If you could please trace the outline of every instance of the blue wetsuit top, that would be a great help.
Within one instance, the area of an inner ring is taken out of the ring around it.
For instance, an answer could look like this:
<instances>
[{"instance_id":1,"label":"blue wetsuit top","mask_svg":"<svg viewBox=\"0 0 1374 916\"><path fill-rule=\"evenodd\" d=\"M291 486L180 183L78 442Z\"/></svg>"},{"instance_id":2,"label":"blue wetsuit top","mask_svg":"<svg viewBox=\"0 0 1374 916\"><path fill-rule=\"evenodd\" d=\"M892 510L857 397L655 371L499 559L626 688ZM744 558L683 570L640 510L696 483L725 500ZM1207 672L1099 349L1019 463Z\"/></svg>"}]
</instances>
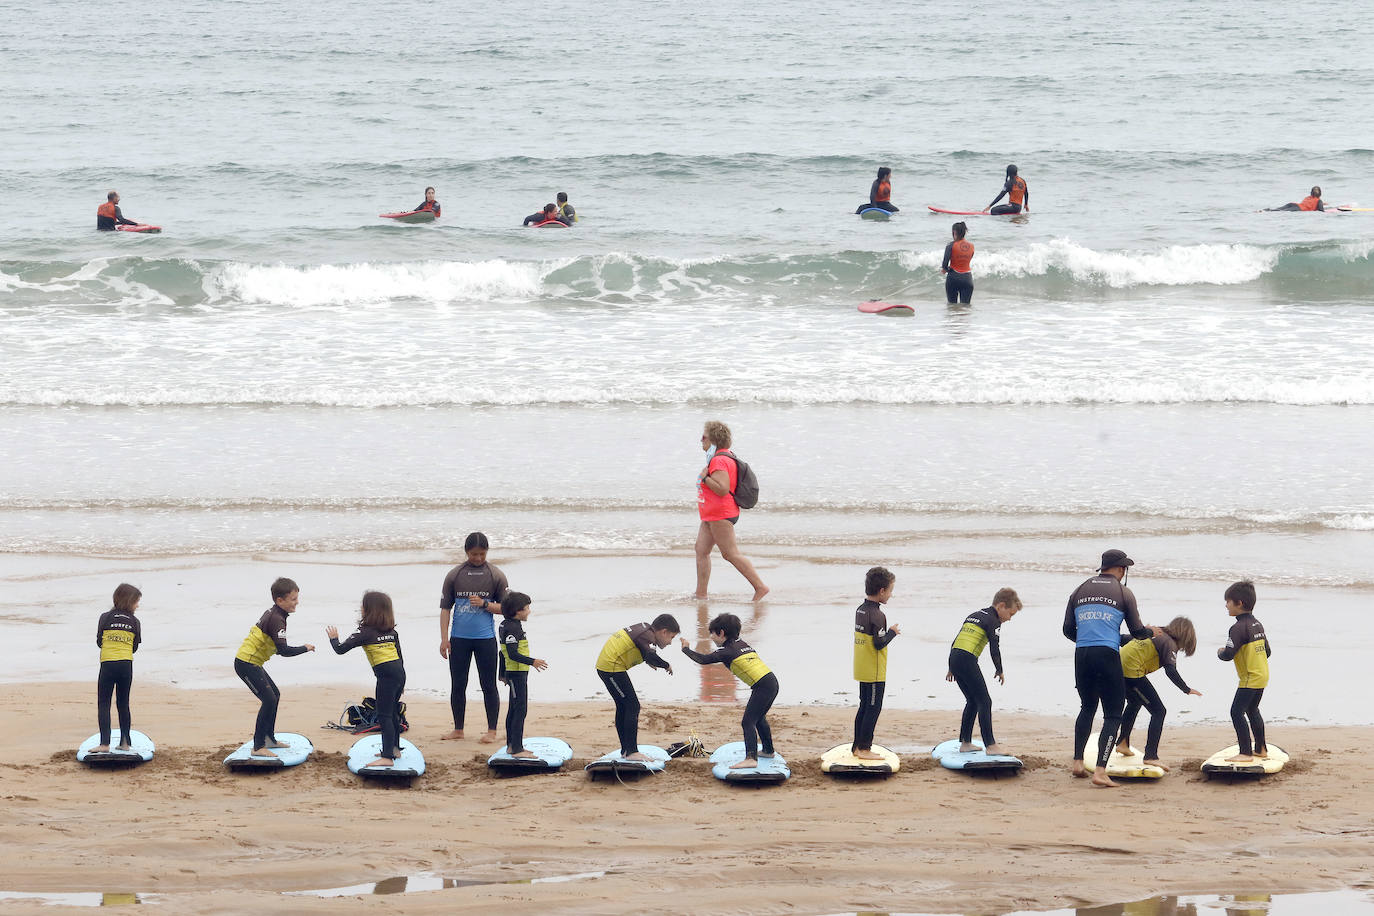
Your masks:
<instances>
[{"instance_id":1,"label":"blue wetsuit top","mask_svg":"<svg viewBox=\"0 0 1374 916\"><path fill-rule=\"evenodd\" d=\"M1102 573L1085 581L1070 597L1067 604L1063 632L1066 638L1073 640L1078 648L1103 647L1118 651L1120 644L1120 629L1123 621L1134 638L1149 638L1154 632L1141 623L1133 593L1113 576Z\"/></svg>"}]
</instances>

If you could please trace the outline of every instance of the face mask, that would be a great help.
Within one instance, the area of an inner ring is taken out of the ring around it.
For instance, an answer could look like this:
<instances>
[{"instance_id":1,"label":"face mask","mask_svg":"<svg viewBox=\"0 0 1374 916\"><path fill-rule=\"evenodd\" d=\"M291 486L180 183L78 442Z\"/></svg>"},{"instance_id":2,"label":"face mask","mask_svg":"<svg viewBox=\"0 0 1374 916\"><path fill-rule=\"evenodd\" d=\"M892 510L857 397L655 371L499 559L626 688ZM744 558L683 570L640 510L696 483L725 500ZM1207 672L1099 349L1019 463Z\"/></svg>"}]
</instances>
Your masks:
<instances>
[{"instance_id":1,"label":"face mask","mask_svg":"<svg viewBox=\"0 0 1374 916\"><path fill-rule=\"evenodd\" d=\"M707 450L707 455L708 461L714 456L716 452L716 448L714 445L710 445Z\"/></svg>"}]
</instances>

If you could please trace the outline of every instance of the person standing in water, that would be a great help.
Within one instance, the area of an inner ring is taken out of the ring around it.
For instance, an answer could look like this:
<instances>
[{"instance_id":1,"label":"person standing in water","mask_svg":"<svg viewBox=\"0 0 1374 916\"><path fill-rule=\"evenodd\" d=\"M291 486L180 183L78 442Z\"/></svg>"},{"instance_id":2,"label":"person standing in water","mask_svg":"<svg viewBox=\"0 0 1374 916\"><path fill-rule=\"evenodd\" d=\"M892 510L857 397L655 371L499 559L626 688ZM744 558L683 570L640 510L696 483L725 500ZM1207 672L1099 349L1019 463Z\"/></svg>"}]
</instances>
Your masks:
<instances>
[{"instance_id":1,"label":"person standing in water","mask_svg":"<svg viewBox=\"0 0 1374 916\"><path fill-rule=\"evenodd\" d=\"M1017 166L1012 164L1007 166L1006 173L1006 179L1003 189L989 206L986 212L992 215L1003 215L1018 214L1029 209L1029 194L1027 185L1024 179L1019 176ZM998 207L998 203L1004 196L1008 198L1008 203Z\"/></svg>"},{"instance_id":2,"label":"person standing in water","mask_svg":"<svg viewBox=\"0 0 1374 916\"><path fill-rule=\"evenodd\" d=\"M578 221L578 217L574 208L568 201L568 193L559 191L556 196L557 210L558 218L569 225Z\"/></svg>"},{"instance_id":3,"label":"person standing in water","mask_svg":"<svg viewBox=\"0 0 1374 916\"><path fill-rule=\"evenodd\" d=\"M701 442L702 450L708 453L708 462L697 478L700 525L695 546L696 564L696 599L706 599L711 570L711 550L718 546L723 558L737 569L754 589L752 601L760 601L769 591L752 564L739 550L734 529L740 511L733 495L738 482L738 465L730 449L732 438L728 425L718 421L708 421L704 426Z\"/></svg>"},{"instance_id":4,"label":"person standing in water","mask_svg":"<svg viewBox=\"0 0 1374 916\"><path fill-rule=\"evenodd\" d=\"M891 169L887 167L880 167L877 171L877 176L871 186L869 203L858 206L855 212L859 213L866 209L877 207L892 213L899 212L899 208L891 203Z\"/></svg>"},{"instance_id":5,"label":"person standing in water","mask_svg":"<svg viewBox=\"0 0 1374 916\"><path fill-rule=\"evenodd\" d=\"M967 228L966 222L960 221L953 224L952 229L953 240L946 245L941 270L945 277L945 286L948 303L970 304L973 291L973 282L971 272L971 260L974 254L974 245L965 239Z\"/></svg>"},{"instance_id":6,"label":"person standing in water","mask_svg":"<svg viewBox=\"0 0 1374 916\"><path fill-rule=\"evenodd\" d=\"M486 562L490 542L482 532L472 532L465 540L466 561L449 571L441 588L441 634L440 655L449 661L453 731L443 736L444 741L464 738L467 687L471 666L475 663L484 700L487 729L478 743L489 744L496 740L500 701L497 683L498 647L494 617L501 613L501 602L508 590L507 576L499 569Z\"/></svg>"}]
</instances>

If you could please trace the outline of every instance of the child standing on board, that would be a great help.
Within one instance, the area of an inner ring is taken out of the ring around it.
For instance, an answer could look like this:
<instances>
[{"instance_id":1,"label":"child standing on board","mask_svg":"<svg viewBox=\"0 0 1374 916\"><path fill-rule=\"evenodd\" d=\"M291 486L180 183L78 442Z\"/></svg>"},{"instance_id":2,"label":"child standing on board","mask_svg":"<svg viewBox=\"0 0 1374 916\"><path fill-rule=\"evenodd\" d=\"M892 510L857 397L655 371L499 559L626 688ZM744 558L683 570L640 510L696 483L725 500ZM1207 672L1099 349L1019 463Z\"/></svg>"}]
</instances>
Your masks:
<instances>
[{"instance_id":1,"label":"child standing on board","mask_svg":"<svg viewBox=\"0 0 1374 916\"><path fill-rule=\"evenodd\" d=\"M616 705L615 726L621 745L621 755L626 759L643 761L650 759L638 751L638 718L641 707L628 672L631 668L643 662L672 674L671 665L660 657L657 650L667 646L681 631L673 615L661 614L651 623L637 623L614 633L604 645L596 663L597 672Z\"/></svg>"},{"instance_id":2,"label":"child standing on board","mask_svg":"<svg viewBox=\"0 0 1374 916\"><path fill-rule=\"evenodd\" d=\"M286 640L287 617L299 607L299 588L293 580L283 577L274 581L270 588L273 604L250 629L236 655L234 665L235 671L261 703L255 724L252 757L276 757L272 749L286 747L286 743L278 741L274 734L280 691L263 666L275 654L290 657L314 651L314 645L290 646Z\"/></svg>"},{"instance_id":3,"label":"child standing on board","mask_svg":"<svg viewBox=\"0 0 1374 916\"><path fill-rule=\"evenodd\" d=\"M703 666L718 662L726 665L733 674L752 689L742 719L745 750L745 759L731 765L731 769L745 769L758 767L758 757L774 757L771 731L766 716L777 696L779 688L777 678L749 644L740 639L742 625L738 615L722 614L711 620L708 626L709 636L718 649L710 654L700 654L691 649L686 638L680 640L682 653Z\"/></svg>"},{"instance_id":4,"label":"child standing on board","mask_svg":"<svg viewBox=\"0 0 1374 916\"><path fill-rule=\"evenodd\" d=\"M530 668L540 671L547 670L547 662L529 655L528 641L522 622L528 619L532 611L532 600L527 594L511 591L501 601L502 622L499 637L504 679L509 688L506 725L506 751L511 757L532 758L537 755L523 747L523 735L528 703L528 680Z\"/></svg>"},{"instance_id":5,"label":"child standing on board","mask_svg":"<svg viewBox=\"0 0 1374 916\"><path fill-rule=\"evenodd\" d=\"M895 575L883 567L874 567L867 571L865 582L866 598L856 610L854 630L854 653L853 670L860 689L860 704L856 715L854 740L851 751L856 758L879 761L883 757L873 752L872 747L877 721L881 712L885 688L888 644L901 632L897 625L889 626L882 607L892 596L895 584Z\"/></svg>"},{"instance_id":6,"label":"child standing on board","mask_svg":"<svg viewBox=\"0 0 1374 916\"><path fill-rule=\"evenodd\" d=\"M951 646L946 680L956 682L966 698L959 735L961 754L978 749L972 742L972 732L975 716L978 721L985 752L990 755L999 755L1007 753L996 744L991 723L991 699L978 662L984 647L988 648L999 684L1005 683L1000 651L999 628L1021 610L1022 604L1016 592L1010 588L1002 588L995 594L992 606L973 613L967 617Z\"/></svg>"},{"instance_id":7,"label":"child standing on board","mask_svg":"<svg viewBox=\"0 0 1374 916\"><path fill-rule=\"evenodd\" d=\"M1157 634L1148 639L1134 639L1122 636L1123 644L1120 653L1126 688L1126 702L1117 749L1122 755L1131 756L1129 737L1139 710L1143 706L1151 713L1144 753L1144 763L1158 767L1167 772L1170 768L1159 760L1159 747L1166 708L1148 678L1149 674L1162 667L1171 681L1185 694L1201 696L1200 692L1189 687L1179 675L1176 665L1177 654L1180 649L1191 658L1196 648L1196 635L1194 627L1188 618L1180 616L1175 618Z\"/></svg>"},{"instance_id":8,"label":"child standing on board","mask_svg":"<svg viewBox=\"0 0 1374 916\"><path fill-rule=\"evenodd\" d=\"M1227 613L1236 619L1228 633L1226 645L1216 653L1222 661L1233 661L1240 680L1231 709L1231 716L1238 740L1238 755L1227 758L1228 762L1250 762L1256 757L1268 757L1263 721L1258 708L1269 679L1268 659L1272 652L1263 627L1252 612L1257 599L1254 584L1249 581L1239 581L1228 587L1224 595ZM1253 747L1250 739L1253 730Z\"/></svg>"},{"instance_id":9,"label":"child standing on board","mask_svg":"<svg viewBox=\"0 0 1374 916\"><path fill-rule=\"evenodd\" d=\"M380 755L366 767L390 767L400 753L400 725L399 704L406 680L403 657L395 623L393 604L388 595L377 591L368 591L362 596L359 628L341 644L338 639L338 630L332 625L325 628L335 653L341 655L357 647L362 646L376 678L375 699L381 733Z\"/></svg>"},{"instance_id":10,"label":"child standing on board","mask_svg":"<svg viewBox=\"0 0 1374 916\"><path fill-rule=\"evenodd\" d=\"M141 625L135 616L142 592L130 584L120 584L113 593L112 608L101 615L97 623L96 642L100 650L100 665L98 677L98 713L99 745L91 750L95 753L109 752L112 735L110 705L113 695L117 706L121 737L117 750L130 751L131 715L129 702L133 672L133 656L141 642Z\"/></svg>"}]
</instances>

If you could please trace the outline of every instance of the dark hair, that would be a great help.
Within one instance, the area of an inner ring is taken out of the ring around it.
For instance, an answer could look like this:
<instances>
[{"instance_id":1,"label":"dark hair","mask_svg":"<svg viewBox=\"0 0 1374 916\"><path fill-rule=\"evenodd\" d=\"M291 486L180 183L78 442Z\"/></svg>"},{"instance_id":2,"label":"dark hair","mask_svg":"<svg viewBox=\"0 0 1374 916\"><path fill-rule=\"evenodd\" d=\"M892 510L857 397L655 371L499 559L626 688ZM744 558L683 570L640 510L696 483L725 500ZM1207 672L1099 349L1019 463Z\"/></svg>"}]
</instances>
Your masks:
<instances>
[{"instance_id":1,"label":"dark hair","mask_svg":"<svg viewBox=\"0 0 1374 916\"><path fill-rule=\"evenodd\" d=\"M113 593L112 606L115 610L127 612L131 612L141 597L141 591L131 584L123 583L118 586Z\"/></svg>"},{"instance_id":2,"label":"dark hair","mask_svg":"<svg viewBox=\"0 0 1374 916\"><path fill-rule=\"evenodd\" d=\"M117 191L110 190L107 194L107 201L113 201L116 196L118 196Z\"/></svg>"},{"instance_id":3,"label":"dark hair","mask_svg":"<svg viewBox=\"0 0 1374 916\"><path fill-rule=\"evenodd\" d=\"M361 623L381 631L387 631L395 628L395 619L392 601L387 594L377 591L368 591L363 594L361 605Z\"/></svg>"},{"instance_id":4,"label":"dark hair","mask_svg":"<svg viewBox=\"0 0 1374 916\"><path fill-rule=\"evenodd\" d=\"M1013 177L1017 175L1018 171L1017 166L1013 164L1009 164L1006 169L1006 173L1008 177Z\"/></svg>"},{"instance_id":5,"label":"dark hair","mask_svg":"<svg viewBox=\"0 0 1374 916\"><path fill-rule=\"evenodd\" d=\"M873 567L867 571L865 579L865 595L876 595L895 581L895 575L884 567Z\"/></svg>"},{"instance_id":6,"label":"dark hair","mask_svg":"<svg viewBox=\"0 0 1374 916\"><path fill-rule=\"evenodd\" d=\"M1312 196L1321 197L1322 193L1320 186L1313 186L1310 192Z\"/></svg>"},{"instance_id":7,"label":"dark hair","mask_svg":"<svg viewBox=\"0 0 1374 916\"><path fill-rule=\"evenodd\" d=\"M286 597L295 592L299 592L299 587L292 579L284 577L280 577L272 583L270 589L271 595L274 600Z\"/></svg>"},{"instance_id":8,"label":"dark hair","mask_svg":"<svg viewBox=\"0 0 1374 916\"><path fill-rule=\"evenodd\" d=\"M1240 604L1246 612L1252 612L1257 599L1255 585L1250 580L1243 580L1234 583L1228 587L1224 595L1225 600Z\"/></svg>"},{"instance_id":9,"label":"dark hair","mask_svg":"<svg viewBox=\"0 0 1374 916\"><path fill-rule=\"evenodd\" d=\"M566 192L558 192L556 196L556 200L560 203L564 203L568 200L568 196Z\"/></svg>"},{"instance_id":10,"label":"dark hair","mask_svg":"<svg viewBox=\"0 0 1374 916\"><path fill-rule=\"evenodd\" d=\"M554 212L557 210L557 206L553 203L548 203L543 207L543 212L549 213L550 212Z\"/></svg>"},{"instance_id":11,"label":"dark hair","mask_svg":"<svg viewBox=\"0 0 1374 916\"><path fill-rule=\"evenodd\" d=\"M723 613L712 619L708 625L708 631L712 633L721 632L726 636L727 640L734 640L739 638L742 625L739 617L729 613Z\"/></svg>"},{"instance_id":12,"label":"dark hair","mask_svg":"<svg viewBox=\"0 0 1374 916\"><path fill-rule=\"evenodd\" d=\"M655 630L667 630L674 634L680 634L681 631L678 623L673 615L667 614L660 614L652 621L651 628Z\"/></svg>"},{"instance_id":13,"label":"dark hair","mask_svg":"<svg viewBox=\"0 0 1374 916\"><path fill-rule=\"evenodd\" d=\"M887 177L891 174L891 169L888 167L880 167L877 171L877 177L880 179Z\"/></svg>"},{"instance_id":14,"label":"dark hair","mask_svg":"<svg viewBox=\"0 0 1374 916\"><path fill-rule=\"evenodd\" d=\"M1183 650L1186 656L1192 656L1196 650L1197 640L1195 629L1190 619L1182 616L1178 616L1162 629L1174 640L1179 649Z\"/></svg>"},{"instance_id":15,"label":"dark hair","mask_svg":"<svg viewBox=\"0 0 1374 916\"><path fill-rule=\"evenodd\" d=\"M472 532L466 538L464 544L464 552L476 549L489 549L489 542L486 536L480 532Z\"/></svg>"},{"instance_id":16,"label":"dark hair","mask_svg":"<svg viewBox=\"0 0 1374 916\"><path fill-rule=\"evenodd\" d=\"M430 192L435 191L435 187L429 186L424 189L426 193Z\"/></svg>"},{"instance_id":17,"label":"dark hair","mask_svg":"<svg viewBox=\"0 0 1374 916\"><path fill-rule=\"evenodd\" d=\"M967 230L967 226L964 221L954 222L952 228L953 232L956 237L961 240L965 238Z\"/></svg>"},{"instance_id":18,"label":"dark hair","mask_svg":"<svg viewBox=\"0 0 1374 916\"><path fill-rule=\"evenodd\" d=\"M518 612L531 605L532 599L526 594L515 591L510 591L505 595L500 604L503 617L507 619L513 619Z\"/></svg>"}]
</instances>

